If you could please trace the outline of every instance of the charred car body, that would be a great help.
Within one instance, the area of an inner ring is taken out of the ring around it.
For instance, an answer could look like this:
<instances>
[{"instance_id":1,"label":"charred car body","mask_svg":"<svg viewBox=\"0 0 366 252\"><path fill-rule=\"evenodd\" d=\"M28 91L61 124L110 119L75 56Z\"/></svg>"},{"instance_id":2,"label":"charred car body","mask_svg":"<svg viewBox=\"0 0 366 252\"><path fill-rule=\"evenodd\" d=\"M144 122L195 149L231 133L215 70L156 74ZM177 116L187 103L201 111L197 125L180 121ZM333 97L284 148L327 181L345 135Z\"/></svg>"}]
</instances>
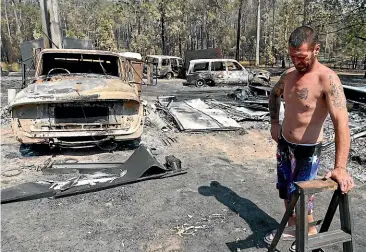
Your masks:
<instances>
[{"instance_id":1,"label":"charred car body","mask_svg":"<svg viewBox=\"0 0 366 252\"><path fill-rule=\"evenodd\" d=\"M188 69L186 73L187 79L186 85L195 85L199 87L204 85L208 85L212 86L217 85L247 85L252 83L258 80L264 80L269 82L270 78L269 71L267 75L261 72L259 76L258 72L253 72L248 69L244 68L240 63L235 60L231 59L198 59L196 60L191 60Z\"/></svg>"},{"instance_id":2,"label":"charred car body","mask_svg":"<svg viewBox=\"0 0 366 252\"><path fill-rule=\"evenodd\" d=\"M143 132L143 108L140 100L141 78L136 72L142 72L142 61L122 57L116 53L102 51L70 49L45 49L36 56L36 69L35 76L28 85L19 92L9 104L12 115L12 130L18 141L25 144L48 144L52 146L71 147L92 146L105 141L113 141L138 140Z\"/></svg>"},{"instance_id":3,"label":"charred car body","mask_svg":"<svg viewBox=\"0 0 366 252\"><path fill-rule=\"evenodd\" d=\"M146 55L145 60L146 67L144 70L144 74L147 74L147 66L150 64L154 65L154 73L153 71L154 76L158 77L159 78L165 78L170 79L174 77L180 77L181 71L183 68L183 59L179 57L162 55Z\"/></svg>"}]
</instances>

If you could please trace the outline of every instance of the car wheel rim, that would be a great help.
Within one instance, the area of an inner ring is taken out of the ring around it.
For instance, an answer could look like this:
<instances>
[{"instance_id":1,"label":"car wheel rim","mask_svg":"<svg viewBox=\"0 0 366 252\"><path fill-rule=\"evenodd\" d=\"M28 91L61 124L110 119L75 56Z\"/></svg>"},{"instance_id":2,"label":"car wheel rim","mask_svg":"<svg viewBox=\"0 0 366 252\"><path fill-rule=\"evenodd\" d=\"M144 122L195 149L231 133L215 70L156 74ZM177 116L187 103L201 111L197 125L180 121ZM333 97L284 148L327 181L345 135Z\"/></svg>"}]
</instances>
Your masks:
<instances>
[{"instance_id":1,"label":"car wheel rim","mask_svg":"<svg viewBox=\"0 0 366 252\"><path fill-rule=\"evenodd\" d=\"M203 86L204 84L205 83L201 80L198 80L197 82L197 86Z\"/></svg>"}]
</instances>

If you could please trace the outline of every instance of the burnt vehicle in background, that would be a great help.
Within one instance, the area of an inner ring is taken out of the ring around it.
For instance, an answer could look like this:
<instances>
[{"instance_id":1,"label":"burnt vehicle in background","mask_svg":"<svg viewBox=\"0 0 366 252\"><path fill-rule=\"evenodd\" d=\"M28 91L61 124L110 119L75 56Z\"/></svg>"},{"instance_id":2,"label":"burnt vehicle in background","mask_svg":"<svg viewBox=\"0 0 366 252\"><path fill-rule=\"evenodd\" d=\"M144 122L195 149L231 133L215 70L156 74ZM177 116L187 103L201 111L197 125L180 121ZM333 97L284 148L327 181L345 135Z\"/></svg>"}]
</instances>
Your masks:
<instances>
[{"instance_id":1,"label":"burnt vehicle in background","mask_svg":"<svg viewBox=\"0 0 366 252\"><path fill-rule=\"evenodd\" d=\"M183 64L183 59L179 57L174 56L160 55L147 55L145 58L145 64L144 73L146 76L147 72L147 68L150 63L154 66L153 76L160 78L163 78L170 79L174 77L180 77L180 73L182 72Z\"/></svg>"},{"instance_id":2,"label":"burnt vehicle in background","mask_svg":"<svg viewBox=\"0 0 366 252\"><path fill-rule=\"evenodd\" d=\"M44 49L35 56L35 76L28 81L23 82L23 88L14 96L9 105L12 116L12 130L17 140L24 144L47 144L51 146L70 147L85 147L94 146L106 141L116 141L139 140L143 131L143 107L140 99L143 61L123 57L117 53L105 51L72 49Z\"/></svg>"},{"instance_id":3,"label":"burnt vehicle in background","mask_svg":"<svg viewBox=\"0 0 366 252\"><path fill-rule=\"evenodd\" d=\"M235 60L231 59L199 59L195 60L191 60L188 69L186 73L187 81L184 85L194 85L200 87L206 85L212 86L219 85L247 85L263 81L268 82L270 81L270 75L268 71L263 71L253 72L250 70L243 67L240 63Z\"/></svg>"}]
</instances>

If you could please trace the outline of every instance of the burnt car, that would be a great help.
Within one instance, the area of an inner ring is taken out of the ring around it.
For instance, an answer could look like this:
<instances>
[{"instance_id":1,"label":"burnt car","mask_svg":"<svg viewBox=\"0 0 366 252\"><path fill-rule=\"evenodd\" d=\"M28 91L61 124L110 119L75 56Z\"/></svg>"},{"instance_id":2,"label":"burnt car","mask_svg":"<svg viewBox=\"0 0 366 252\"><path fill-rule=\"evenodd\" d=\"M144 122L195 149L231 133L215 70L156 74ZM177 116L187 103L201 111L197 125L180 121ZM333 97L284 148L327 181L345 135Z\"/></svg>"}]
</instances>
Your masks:
<instances>
[{"instance_id":1,"label":"burnt car","mask_svg":"<svg viewBox=\"0 0 366 252\"><path fill-rule=\"evenodd\" d=\"M94 146L105 141L116 141L139 140L143 131L143 107L140 99L142 67L143 62L135 59L130 59L113 52L93 50L65 49L44 49L36 57L35 63L36 67L35 75L20 92L19 91L9 105L12 116L12 129L15 136L18 141L25 144L48 144L52 147L56 146L65 147L79 147Z\"/></svg>"},{"instance_id":2,"label":"burnt car","mask_svg":"<svg viewBox=\"0 0 366 252\"><path fill-rule=\"evenodd\" d=\"M149 65L147 64L153 64L155 69L153 73L155 77L170 79L174 77L180 77L181 69L183 69L183 59L179 57L174 56L160 55L148 55L145 57L145 61L146 67ZM147 67L144 70L144 74L147 74Z\"/></svg>"},{"instance_id":3,"label":"burnt car","mask_svg":"<svg viewBox=\"0 0 366 252\"><path fill-rule=\"evenodd\" d=\"M198 87L205 85L213 86L216 85L248 85L258 80L266 79L269 83L270 78L271 77L263 74L259 78L257 76L258 74L250 70L243 67L240 63L235 60L231 59L198 59L196 60L191 60L188 69L186 73L187 80L186 85L195 85Z\"/></svg>"},{"instance_id":4,"label":"burnt car","mask_svg":"<svg viewBox=\"0 0 366 252\"><path fill-rule=\"evenodd\" d=\"M251 85L254 86L270 86L271 74L269 71L262 69L249 69L253 74L254 77L252 82Z\"/></svg>"}]
</instances>

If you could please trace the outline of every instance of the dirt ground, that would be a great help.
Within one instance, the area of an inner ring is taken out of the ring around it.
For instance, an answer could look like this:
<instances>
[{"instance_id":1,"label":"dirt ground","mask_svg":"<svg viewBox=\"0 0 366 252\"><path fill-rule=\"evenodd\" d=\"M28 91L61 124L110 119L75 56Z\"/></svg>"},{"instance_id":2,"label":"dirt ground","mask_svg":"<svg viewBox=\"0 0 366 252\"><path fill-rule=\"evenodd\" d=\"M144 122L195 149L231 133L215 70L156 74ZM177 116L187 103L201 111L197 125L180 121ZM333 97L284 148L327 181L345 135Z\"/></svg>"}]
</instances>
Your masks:
<instances>
[{"instance_id":1,"label":"dirt ground","mask_svg":"<svg viewBox=\"0 0 366 252\"><path fill-rule=\"evenodd\" d=\"M142 143L151 148L155 148L156 158L163 163L166 155L174 155L182 160L183 167L189 169L187 174L158 180L152 180L92 193L57 199L44 199L1 205L1 241L2 251L170 251L268 251L262 237L277 226L284 212L284 208L275 188L276 177L275 164L275 144L270 138L268 122L242 122L243 130L232 132L217 132L194 134L184 133L174 130L164 133L149 124L145 125ZM4 188L25 182L49 178L34 170L35 166L41 164L49 158L60 160L71 157L82 162L123 162L132 154L133 150L117 150L111 153L99 149L50 151L42 149L36 150L22 146L13 138L8 120L4 119L1 126L1 172L16 168L22 168L22 173L13 177L1 176L1 186ZM159 80L157 86L143 87L143 99L152 103L158 95L175 95L181 100L195 97L225 99L226 95L234 87L214 87L198 88L182 86L182 80ZM361 252L366 251L365 228L366 212L365 208L366 186L357 180L357 188L352 193L352 209L354 218L356 251ZM316 195L316 218L323 218L331 196L330 192ZM6 88L19 84L20 78L16 76L2 77L2 106L6 100ZM175 137L178 141L169 146L165 146L162 139L167 136ZM291 243L282 241L279 246L280 251L287 251ZM323 249L327 251L343 251L339 245ZM323 175L329 164L323 164L319 175ZM332 227L339 227L339 216L337 215Z\"/></svg>"}]
</instances>

